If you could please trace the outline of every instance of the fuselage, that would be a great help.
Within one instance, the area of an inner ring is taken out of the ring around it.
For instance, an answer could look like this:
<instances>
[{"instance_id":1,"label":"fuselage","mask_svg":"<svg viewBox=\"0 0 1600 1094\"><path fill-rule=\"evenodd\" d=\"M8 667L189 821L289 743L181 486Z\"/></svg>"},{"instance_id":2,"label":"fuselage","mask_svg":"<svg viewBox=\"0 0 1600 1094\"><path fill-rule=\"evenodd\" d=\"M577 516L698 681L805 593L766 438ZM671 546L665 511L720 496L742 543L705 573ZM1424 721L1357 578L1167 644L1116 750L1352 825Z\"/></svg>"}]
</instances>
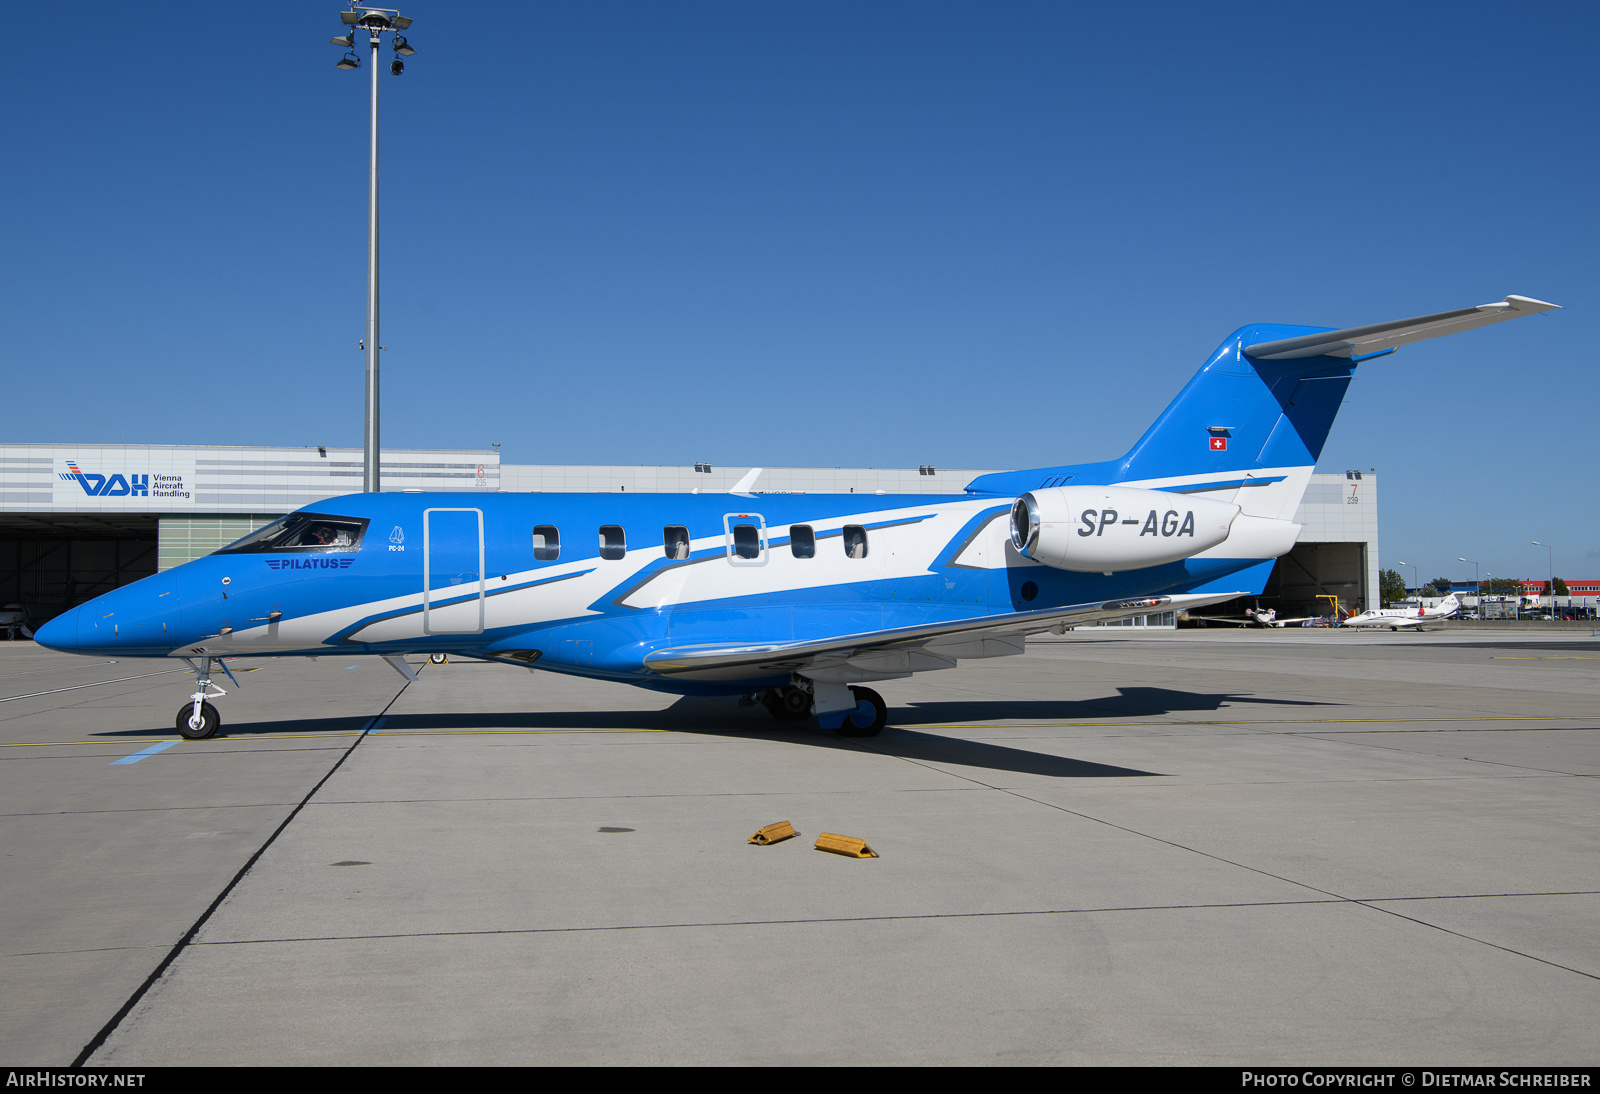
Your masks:
<instances>
[{"instance_id":1,"label":"fuselage","mask_svg":"<svg viewBox=\"0 0 1600 1094\"><path fill-rule=\"evenodd\" d=\"M1113 574L1064 572L1020 557L1009 543L1010 497L963 495L494 494L359 494L327 500L306 511L295 546L241 543L108 594L47 624L39 641L57 648L119 656L451 653L508 658L541 668L680 690L703 690L657 678L644 661L654 651L713 643L800 641L991 617L1130 596L1187 591L1270 560L1208 556ZM345 542L311 543L307 538L318 518Z\"/></svg>"}]
</instances>

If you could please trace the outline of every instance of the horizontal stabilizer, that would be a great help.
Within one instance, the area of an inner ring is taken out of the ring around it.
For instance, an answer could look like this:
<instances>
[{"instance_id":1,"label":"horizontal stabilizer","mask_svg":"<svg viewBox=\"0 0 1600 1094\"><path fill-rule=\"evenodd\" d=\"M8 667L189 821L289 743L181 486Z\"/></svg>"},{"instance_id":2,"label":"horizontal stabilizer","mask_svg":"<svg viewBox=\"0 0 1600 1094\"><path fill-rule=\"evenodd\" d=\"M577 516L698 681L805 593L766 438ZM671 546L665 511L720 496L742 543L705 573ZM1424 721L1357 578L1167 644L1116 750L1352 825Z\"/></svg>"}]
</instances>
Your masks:
<instances>
[{"instance_id":1,"label":"horizontal stabilizer","mask_svg":"<svg viewBox=\"0 0 1600 1094\"><path fill-rule=\"evenodd\" d=\"M1560 306L1512 294L1501 302L1370 325L1331 331L1244 346L1243 353L1259 360L1281 360L1323 355L1343 358L1364 357L1392 350L1403 345L1558 308Z\"/></svg>"}]
</instances>

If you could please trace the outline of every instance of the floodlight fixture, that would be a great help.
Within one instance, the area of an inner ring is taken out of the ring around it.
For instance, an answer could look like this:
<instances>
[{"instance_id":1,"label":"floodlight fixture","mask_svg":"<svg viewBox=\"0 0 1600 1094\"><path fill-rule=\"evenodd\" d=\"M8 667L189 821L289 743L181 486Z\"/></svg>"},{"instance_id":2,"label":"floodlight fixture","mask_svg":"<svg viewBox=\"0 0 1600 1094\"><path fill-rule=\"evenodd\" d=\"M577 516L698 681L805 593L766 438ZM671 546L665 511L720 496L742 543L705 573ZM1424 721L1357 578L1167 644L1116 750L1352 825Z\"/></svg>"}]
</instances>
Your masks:
<instances>
[{"instance_id":1,"label":"floodlight fixture","mask_svg":"<svg viewBox=\"0 0 1600 1094\"><path fill-rule=\"evenodd\" d=\"M366 336L361 342L366 362L363 468L363 492L374 493L380 491L379 402L378 381L379 365L378 283L378 51L383 32L393 33L395 57L390 66L391 75L403 74L404 64L400 57L414 55L415 51L398 32L410 27L412 19L400 15L396 10L374 7L352 0L347 11L340 12L341 22L350 29L344 36L330 40L348 51L335 67L346 70L359 69L361 62L354 49L358 29L366 31L371 51L372 69L369 118L369 188L367 268L368 277Z\"/></svg>"}]
</instances>

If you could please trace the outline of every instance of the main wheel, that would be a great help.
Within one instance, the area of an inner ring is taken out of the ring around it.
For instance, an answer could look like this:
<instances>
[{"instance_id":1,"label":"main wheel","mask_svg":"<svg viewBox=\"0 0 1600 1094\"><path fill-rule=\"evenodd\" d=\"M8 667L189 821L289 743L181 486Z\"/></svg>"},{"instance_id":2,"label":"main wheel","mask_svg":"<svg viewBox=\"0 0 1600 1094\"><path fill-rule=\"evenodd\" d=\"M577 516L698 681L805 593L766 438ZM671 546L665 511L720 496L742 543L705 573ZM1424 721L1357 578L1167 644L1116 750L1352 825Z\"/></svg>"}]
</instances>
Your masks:
<instances>
[{"instance_id":1,"label":"main wheel","mask_svg":"<svg viewBox=\"0 0 1600 1094\"><path fill-rule=\"evenodd\" d=\"M781 721L803 721L811 716L811 698L807 693L798 688L790 686L775 690L770 693L765 705L773 717Z\"/></svg>"},{"instance_id":2,"label":"main wheel","mask_svg":"<svg viewBox=\"0 0 1600 1094\"><path fill-rule=\"evenodd\" d=\"M851 687L850 691L857 701L857 708L846 717L839 731L844 736L864 737L877 735L885 726L887 719L887 708L880 695L873 690L865 687Z\"/></svg>"},{"instance_id":3,"label":"main wheel","mask_svg":"<svg viewBox=\"0 0 1600 1094\"><path fill-rule=\"evenodd\" d=\"M441 653L436 653L429 656L429 660L432 664L439 665L447 663L447 658L445 654Z\"/></svg>"},{"instance_id":4,"label":"main wheel","mask_svg":"<svg viewBox=\"0 0 1600 1094\"><path fill-rule=\"evenodd\" d=\"M211 703L202 701L199 727L191 726L190 721L193 711L193 703L187 703L177 712L176 727L179 734L185 738L193 740L206 739L215 735L220 724L220 717L216 709Z\"/></svg>"}]
</instances>

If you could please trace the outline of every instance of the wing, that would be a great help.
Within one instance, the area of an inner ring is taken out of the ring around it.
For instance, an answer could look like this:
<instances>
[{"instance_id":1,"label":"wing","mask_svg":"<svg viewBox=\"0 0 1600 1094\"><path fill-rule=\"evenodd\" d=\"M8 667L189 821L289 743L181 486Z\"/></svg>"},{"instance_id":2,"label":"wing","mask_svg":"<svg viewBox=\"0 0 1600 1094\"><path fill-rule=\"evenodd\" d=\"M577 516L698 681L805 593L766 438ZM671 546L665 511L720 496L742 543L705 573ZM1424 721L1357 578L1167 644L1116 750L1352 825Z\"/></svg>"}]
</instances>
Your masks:
<instances>
[{"instance_id":1,"label":"wing","mask_svg":"<svg viewBox=\"0 0 1600 1094\"><path fill-rule=\"evenodd\" d=\"M953 667L958 659L1022 654L1027 634L1162 611L1179 610L1226 601L1250 593L1236 591L1217 594L1144 597L1038 610L816 640L749 645L704 645L662 649L645 657L646 667L666 677L699 681L738 681L796 672L824 682L853 682L900 677L919 671Z\"/></svg>"},{"instance_id":2,"label":"wing","mask_svg":"<svg viewBox=\"0 0 1600 1094\"><path fill-rule=\"evenodd\" d=\"M1224 617L1216 617L1196 616L1190 613L1189 620L1202 620L1208 622L1231 624L1245 626L1265 626L1266 624L1253 619L1244 619Z\"/></svg>"},{"instance_id":3,"label":"wing","mask_svg":"<svg viewBox=\"0 0 1600 1094\"><path fill-rule=\"evenodd\" d=\"M1325 355L1344 358L1365 357L1394 350L1399 346L1558 308L1560 306L1512 294L1500 302L1422 316L1244 346L1243 353L1258 359L1275 360Z\"/></svg>"}]
</instances>

